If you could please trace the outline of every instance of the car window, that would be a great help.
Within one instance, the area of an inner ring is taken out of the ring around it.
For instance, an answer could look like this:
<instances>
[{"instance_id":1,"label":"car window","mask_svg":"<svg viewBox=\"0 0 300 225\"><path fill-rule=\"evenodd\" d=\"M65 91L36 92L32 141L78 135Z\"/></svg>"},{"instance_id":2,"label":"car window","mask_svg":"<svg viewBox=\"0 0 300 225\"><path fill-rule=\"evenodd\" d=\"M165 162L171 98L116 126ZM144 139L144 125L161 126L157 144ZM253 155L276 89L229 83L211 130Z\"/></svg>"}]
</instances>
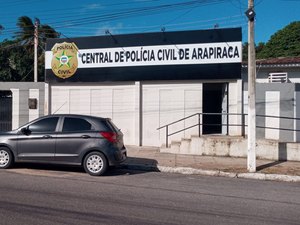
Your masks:
<instances>
[{"instance_id":1,"label":"car window","mask_svg":"<svg viewBox=\"0 0 300 225\"><path fill-rule=\"evenodd\" d=\"M96 120L98 129L102 131L111 131L112 129L110 125L108 124L106 120L100 119L98 120Z\"/></svg>"},{"instance_id":2,"label":"car window","mask_svg":"<svg viewBox=\"0 0 300 225\"><path fill-rule=\"evenodd\" d=\"M56 128L58 120L58 117L50 117L52 118L48 118L42 119L30 125L29 124L29 129L31 132L32 133L52 132L54 132Z\"/></svg>"},{"instance_id":3,"label":"car window","mask_svg":"<svg viewBox=\"0 0 300 225\"><path fill-rule=\"evenodd\" d=\"M97 124L97 128L98 126L99 130L104 131L114 131L116 132L120 130L114 125L110 119L98 119L99 120L96 120Z\"/></svg>"},{"instance_id":4,"label":"car window","mask_svg":"<svg viewBox=\"0 0 300 225\"><path fill-rule=\"evenodd\" d=\"M107 123L111 125L116 132L121 130L110 120L108 120Z\"/></svg>"},{"instance_id":5,"label":"car window","mask_svg":"<svg viewBox=\"0 0 300 225\"><path fill-rule=\"evenodd\" d=\"M65 132L83 131L93 130L92 129L92 125L87 121L83 119L79 118L70 118L66 117L64 120L63 128L62 131Z\"/></svg>"}]
</instances>

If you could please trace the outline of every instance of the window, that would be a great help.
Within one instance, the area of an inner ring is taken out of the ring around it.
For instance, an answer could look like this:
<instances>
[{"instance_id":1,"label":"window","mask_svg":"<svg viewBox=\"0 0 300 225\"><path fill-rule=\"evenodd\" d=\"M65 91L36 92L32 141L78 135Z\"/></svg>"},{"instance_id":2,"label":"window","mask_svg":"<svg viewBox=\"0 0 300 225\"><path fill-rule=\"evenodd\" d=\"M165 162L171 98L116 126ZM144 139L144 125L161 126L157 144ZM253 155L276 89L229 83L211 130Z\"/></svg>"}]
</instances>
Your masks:
<instances>
[{"instance_id":1,"label":"window","mask_svg":"<svg viewBox=\"0 0 300 225\"><path fill-rule=\"evenodd\" d=\"M83 131L92 130L92 125L90 123L83 119L79 118L70 118L66 117L64 120L63 130L61 131L66 132Z\"/></svg>"},{"instance_id":2,"label":"window","mask_svg":"<svg viewBox=\"0 0 300 225\"><path fill-rule=\"evenodd\" d=\"M287 73L283 73L283 72L281 73L270 73L268 77L269 83L287 83L288 81L288 77Z\"/></svg>"},{"instance_id":3,"label":"window","mask_svg":"<svg viewBox=\"0 0 300 225\"><path fill-rule=\"evenodd\" d=\"M52 118L48 118L42 119L34 123L29 126L29 131L30 129L31 133L37 133L50 132L54 132L56 129L57 124L58 120L58 117L50 117Z\"/></svg>"},{"instance_id":4,"label":"window","mask_svg":"<svg viewBox=\"0 0 300 225\"><path fill-rule=\"evenodd\" d=\"M98 126L99 130L104 131L118 131L119 129L115 126L113 124L109 119L100 119L98 120L97 121L97 128Z\"/></svg>"}]
</instances>

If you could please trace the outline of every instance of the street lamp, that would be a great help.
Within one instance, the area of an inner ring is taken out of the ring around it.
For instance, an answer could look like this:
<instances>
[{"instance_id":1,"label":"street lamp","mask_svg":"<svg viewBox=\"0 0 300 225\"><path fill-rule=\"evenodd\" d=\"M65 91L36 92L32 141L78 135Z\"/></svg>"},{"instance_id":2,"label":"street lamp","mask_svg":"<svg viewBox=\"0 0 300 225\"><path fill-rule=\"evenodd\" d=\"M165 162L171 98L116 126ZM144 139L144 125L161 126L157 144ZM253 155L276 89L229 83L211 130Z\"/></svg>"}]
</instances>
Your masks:
<instances>
[{"instance_id":1,"label":"street lamp","mask_svg":"<svg viewBox=\"0 0 300 225\"><path fill-rule=\"evenodd\" d=\"M253 21L255 17L256 14L253 8L249 8L245 13L249 20L249 21Z\"/></svg>"}]
</instances>

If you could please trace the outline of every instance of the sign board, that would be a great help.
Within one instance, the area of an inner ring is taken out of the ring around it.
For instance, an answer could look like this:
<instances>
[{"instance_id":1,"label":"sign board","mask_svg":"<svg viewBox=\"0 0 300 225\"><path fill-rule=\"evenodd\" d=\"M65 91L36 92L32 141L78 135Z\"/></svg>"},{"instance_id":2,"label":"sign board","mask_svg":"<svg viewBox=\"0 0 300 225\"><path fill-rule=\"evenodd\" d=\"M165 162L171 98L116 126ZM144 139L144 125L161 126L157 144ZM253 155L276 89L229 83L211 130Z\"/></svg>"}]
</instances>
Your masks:
<instances>
[{"instance_id":1,"label":"sign board","mask_svg":"<svg viewBox=\"0 0 300 225\"><path fill-rule=\"evenodd\" d=\"M163 80L218 79L237 79L241 78L241 66L242 54L241 31L240 27L233 29L219 29L199 31L167 32L125 35L89 37L66 39L48 39L47 44L45 65L46 71L46 82L67 82L124 81Z\"/></svg>"}]
</instances>

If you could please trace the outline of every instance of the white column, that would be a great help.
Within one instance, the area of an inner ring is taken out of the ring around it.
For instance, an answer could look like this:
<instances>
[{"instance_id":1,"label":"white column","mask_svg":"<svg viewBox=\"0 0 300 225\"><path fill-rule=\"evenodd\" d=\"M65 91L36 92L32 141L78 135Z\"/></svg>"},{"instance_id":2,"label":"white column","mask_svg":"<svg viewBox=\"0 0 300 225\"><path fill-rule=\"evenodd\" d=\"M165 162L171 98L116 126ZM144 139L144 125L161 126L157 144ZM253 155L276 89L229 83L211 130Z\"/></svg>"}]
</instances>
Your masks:
<instances>
[{"instance_id":1,"label":"white column","mask_svg":"<svg viewBox=\"0 0 300 225\"><path fill-rule=\"evenodd\" d=\"M142 86L141 82L137 81L136 83L135 81L135 105L134 109L135 121L135 145L142 146L143 142L142 144Z\"/></svg>"},{"instance_id":2,"label":"white column","mask_svg":"<svg viewBox=\"0 0 300 225\"><path fill-rule=\"evenodd\" d=\"M44 107L44 115L46 115L50 114L50 103L49 92L49 88L51 88L51 86L46 83L45 84L45 92L44 96L45 94Z\"/></svg>"},{"instance_id":3,"label":"white column","mask_svg":"<svg viewBox=\"0 0 300 225\"><path fill-rule=\"evenodd\" d=\"M265 97L266 101L265 108L266 106L266 111L265 115L268 116L274 116L279 117L280 115L280 92L276 91L266 91L266 95ZM265 126L268 127L275 128L279 128L280 124L280 119L278 118L266 117L265 121ZM279 129L267 129L266 127L265 132L265 138L268 139L272 139L279 140Z\"/></svg>"},{"instance_id":4,"label":"white column","mask_svg":"<svg viewBox=\"0 0 300 225\"><path fill-rule=\"evenodd\" d=\"M12 129L14 129L18 128L20 124L19 123L20 110L19 107L20 104L18 103L20 102L19 89L10 89L12 92L12 102L13 100L12 107Z\"/></svg>"},{"instance_id":5,"label":"white column","mask_svg":"<svg viewBox=\"0 0 300 225\"><path fill-rule=\"evenodd\" d=\"M37 109L29 109L29 121L33 120L39 117L39 89L29 89L29 98L37 99Z\"/></svg>"}]
</instances>

